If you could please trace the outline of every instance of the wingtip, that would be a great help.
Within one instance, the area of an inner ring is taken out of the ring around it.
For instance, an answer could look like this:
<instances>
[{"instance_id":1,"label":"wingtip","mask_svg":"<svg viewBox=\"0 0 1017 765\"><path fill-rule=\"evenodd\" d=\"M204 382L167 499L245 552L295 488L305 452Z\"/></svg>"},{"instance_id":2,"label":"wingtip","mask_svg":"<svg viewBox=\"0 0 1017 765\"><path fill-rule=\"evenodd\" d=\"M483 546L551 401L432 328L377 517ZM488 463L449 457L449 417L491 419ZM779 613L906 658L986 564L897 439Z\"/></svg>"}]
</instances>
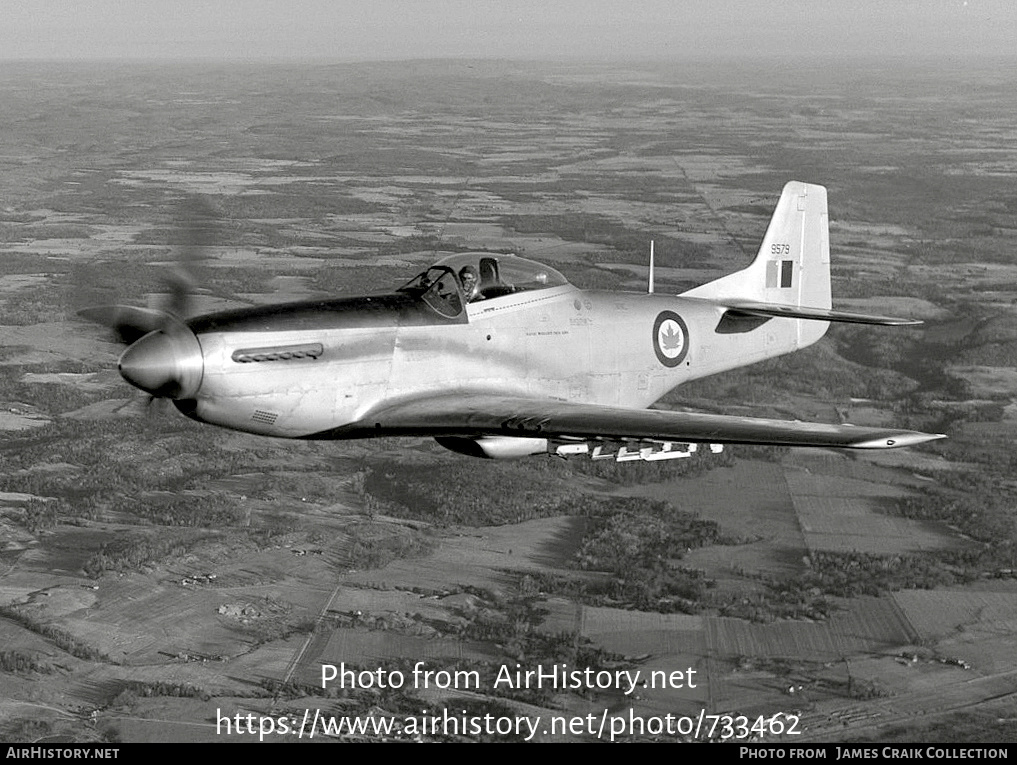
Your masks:
<instances>
[{"instance_id":1,"label":"wingtip","mask_svg":"<svg viewBox=\"0 0 1017 765\"><path fill-rule=\"evenodd\" d=\"M910 431L896 433L854 444L854 448L863 449L883 449L909 447L924 443L947 438L946 434L933 434Z\"/></svg>"}]
</instances>

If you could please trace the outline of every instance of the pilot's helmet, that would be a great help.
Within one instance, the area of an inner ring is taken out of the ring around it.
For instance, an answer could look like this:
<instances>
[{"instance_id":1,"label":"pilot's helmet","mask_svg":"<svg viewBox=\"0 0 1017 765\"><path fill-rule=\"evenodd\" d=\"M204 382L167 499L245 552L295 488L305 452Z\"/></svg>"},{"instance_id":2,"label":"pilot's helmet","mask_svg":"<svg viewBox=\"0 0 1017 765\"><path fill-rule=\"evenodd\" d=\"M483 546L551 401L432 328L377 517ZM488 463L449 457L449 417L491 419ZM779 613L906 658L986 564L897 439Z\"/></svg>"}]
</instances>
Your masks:
<instances>
[{"instance_id":1,"label":"pilot's helmet","mask_svg":"<svg viewBox=\"0 0 1017 765\"><path fill-rule=\"evenodd\" d=\"M476 296L478 288L478 274L476 269L471 265L465 265L459 272L459 279L463 289L464 294L468 300Z\"/></svg>"}]
</instances>

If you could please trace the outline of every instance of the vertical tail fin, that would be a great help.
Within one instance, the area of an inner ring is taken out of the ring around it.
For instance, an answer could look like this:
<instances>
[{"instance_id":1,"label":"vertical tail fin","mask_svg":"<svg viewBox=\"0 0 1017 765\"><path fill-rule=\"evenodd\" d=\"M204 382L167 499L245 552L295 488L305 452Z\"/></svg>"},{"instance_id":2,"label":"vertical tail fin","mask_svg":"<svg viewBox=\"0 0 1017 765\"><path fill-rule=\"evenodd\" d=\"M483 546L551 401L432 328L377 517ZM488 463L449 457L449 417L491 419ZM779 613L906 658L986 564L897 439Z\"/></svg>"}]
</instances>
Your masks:
<instances>
[{"instance_id":1,"label":"vertical tail fin","mask_svg":"<svg viewBox=\"0 0 1017 765\"><path fill-rule=\"evenodd\" d=\"M716 300L752 301L771 304L829 309L831 305L829 240L826 187L793 181L785 185L756 257L747 268L686 292L684 296Z\"/></svg>"}]
</instances>

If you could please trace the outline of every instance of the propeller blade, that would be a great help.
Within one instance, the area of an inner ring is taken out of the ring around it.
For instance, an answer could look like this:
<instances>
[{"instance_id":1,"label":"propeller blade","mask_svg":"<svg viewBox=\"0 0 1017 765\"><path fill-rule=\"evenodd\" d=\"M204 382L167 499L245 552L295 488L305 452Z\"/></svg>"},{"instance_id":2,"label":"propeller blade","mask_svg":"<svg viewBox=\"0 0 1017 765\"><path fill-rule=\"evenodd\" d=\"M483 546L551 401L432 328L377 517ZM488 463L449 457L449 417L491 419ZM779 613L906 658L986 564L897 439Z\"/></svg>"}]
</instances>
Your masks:
<instances>
[{"instance_id":1,"label":"propeller blade","mask_svg":"<svg viewBox=\"0 0 1017 765\"><path fill-rule=\"evenodd\" d=\"M197 264L206 257L206 251L216 239L218 215L209 202L201 197L193 196L181 200L177 206L177 219L183 221L183 245L178 249L177 261L166 278L168 296L162 309L167 313L185 319L190 313L192 306L192 296L196 292L199 281L196 275Z\"/></svg>"},{"instance_id":2,"label":"propeller blade","mask_svg":"<svg viewBox=\"0 0 1017 765\"><path fill-rule=\"evenodd\" d=\"M78 315L87 320L113 329L121 343L130 345L151 332L161 328L167 324L168 315L158 310L120 304L92 307L79 311Z\"/></svg>"},{"instance_id":3,"label":"propeller blade","mask_svg":"<svg viewBox=\"0 0 1017 765\"><path fill-rule=\"evenodd\" d=\"M144 308L120 304L91 307L77 312L80 317L115 330L120 341L127 345L118 362L118 369L124 379L147 395L146 411L150 414L158 413L166 403L166 399L181 400L196 396L203 376L204 362L200 343L184 320L189 314L198 282L194 272L197 262L205 257L204 251L213 241L217 216L211 205L201 197L189 197L178 203L178 219L185 222L183 239L176 262L165 278L167 292L160 308Z\"/></svg>"}]
</instances>

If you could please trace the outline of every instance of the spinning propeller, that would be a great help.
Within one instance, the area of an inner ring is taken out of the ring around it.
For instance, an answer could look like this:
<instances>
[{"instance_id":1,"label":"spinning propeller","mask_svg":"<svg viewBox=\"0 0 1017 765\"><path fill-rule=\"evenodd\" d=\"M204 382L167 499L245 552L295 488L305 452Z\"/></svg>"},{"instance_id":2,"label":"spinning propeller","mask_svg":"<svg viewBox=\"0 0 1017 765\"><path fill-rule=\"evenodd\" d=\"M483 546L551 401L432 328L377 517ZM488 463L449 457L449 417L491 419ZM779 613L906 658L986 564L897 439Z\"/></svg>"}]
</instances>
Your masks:
<instances>
[{"instance_id":1,"label":"spinning propeller","mask_svg":"<svg viewBox=\"0 0 1017 765\"><path fill-rule=\"evenodd\" d=\"M184 242L175 264L166 280L168 291L161 308L144 308L121 304L89 308L78 312L81 317L112 329L120 341L128 346L119 359L118 368L124 380L150 395L150 402L155 399L187 399L195 396L200 385L203 372L203 359L199 342L185 322L196 287L194 267L211 240L214 211L201 199L189 199L179 205L181 217L186 221Z\"/></svg>"}]
</instances>

